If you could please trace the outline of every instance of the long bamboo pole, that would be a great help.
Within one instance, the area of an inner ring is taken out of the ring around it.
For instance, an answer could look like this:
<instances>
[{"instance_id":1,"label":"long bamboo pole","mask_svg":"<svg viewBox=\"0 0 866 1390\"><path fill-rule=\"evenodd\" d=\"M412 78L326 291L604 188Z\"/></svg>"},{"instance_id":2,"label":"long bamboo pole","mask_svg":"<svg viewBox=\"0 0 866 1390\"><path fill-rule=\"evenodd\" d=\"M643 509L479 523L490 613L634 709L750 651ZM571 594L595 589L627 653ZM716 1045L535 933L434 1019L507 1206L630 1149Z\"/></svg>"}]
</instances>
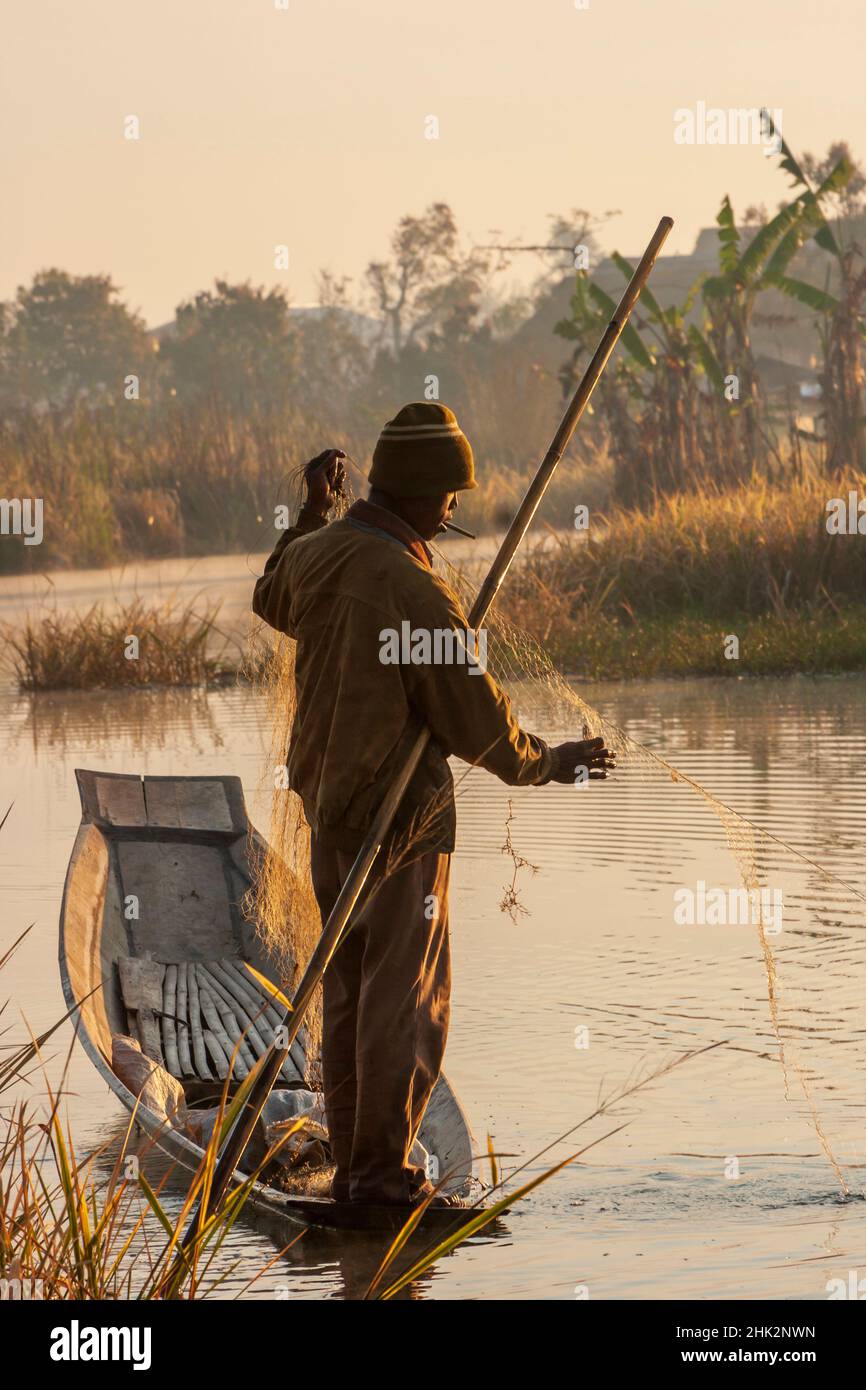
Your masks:
<instances>
[{"instance_id":1,"label":"long bamboo pole","mask_svg":"<svg viewBox=\"0 0 866 1390\"><path fill-rule=\"evenodd\" d=\"M430 738L428 729L420 729L403 765L388 790L327 921L282 1023L280 1047L274 1044L262 1062L262 1070L216 1164L208 1205L209 1210L217 1209L240 1162L262 1110L304 1018L315 991L344 934L356 904L389 831L396 812ZM661 248L672 227L673 219L663 216L633 274L566 411L552 441L518 509L469 614L469 627L477 631L489 610L596 385L636 303ZM182 1243L187 1247L207 1215L200 1204Z\"/></svg>"}]
</instances>

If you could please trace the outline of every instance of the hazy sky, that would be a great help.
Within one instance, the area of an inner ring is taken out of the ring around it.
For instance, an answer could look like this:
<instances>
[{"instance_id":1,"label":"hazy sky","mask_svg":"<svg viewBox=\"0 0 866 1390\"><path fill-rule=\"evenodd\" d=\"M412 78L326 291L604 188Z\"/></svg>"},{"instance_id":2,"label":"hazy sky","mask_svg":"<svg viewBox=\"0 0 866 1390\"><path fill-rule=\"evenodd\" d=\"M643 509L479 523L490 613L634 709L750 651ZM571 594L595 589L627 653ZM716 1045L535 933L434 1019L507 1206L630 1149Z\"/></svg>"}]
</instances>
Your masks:
<instances>
[{"instance_id":1,"label":"hazy sky","mask_svg":"<svg viewBox=\"0 0 866 1390\"><path fill-rule=\"evenodd\" d=\"M627 254L640 250L663 212L676 218L669 248L688 252L699 227L710 224L726 191L739 209L761 200L773 209L787 181L757 145L676 145L673 114L676 108L768 106L782 109L785 136L794 149L824 153L831 139L846 138L866 158L866 9L862 0L590 0L585 10L566 0L292 0L260 0L4 0L0 52L0 184L4 192L0 297L7 298L38 269L54 264L75 273L109 272L151 325L167 320L180 300L219 276L285 286L296 304L313 302L315 271L322 266L358 278L370 257L383 255L396 220L435 199L449 201L467 238L484 243L495 228L508 239L541 240L548 212L623 210L602 239ZM142 123L139 141L124 139L124 118L133 114ZM274 246L289 245L289 270L274 270ZM425 117L439 118L439 140L425 139Z\"/></svg>"}]
</instances>

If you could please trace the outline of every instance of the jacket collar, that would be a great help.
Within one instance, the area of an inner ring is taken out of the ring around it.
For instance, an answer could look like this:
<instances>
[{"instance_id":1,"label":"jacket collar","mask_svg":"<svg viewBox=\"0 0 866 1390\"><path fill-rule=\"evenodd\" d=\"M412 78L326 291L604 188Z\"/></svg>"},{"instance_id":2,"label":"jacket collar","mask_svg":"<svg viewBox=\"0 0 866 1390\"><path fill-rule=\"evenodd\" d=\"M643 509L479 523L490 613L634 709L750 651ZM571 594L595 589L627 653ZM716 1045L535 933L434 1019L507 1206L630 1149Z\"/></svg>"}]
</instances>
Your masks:
<instances>
[{"instance_id":1,"label":"jacket collar","mask_svg":"<svg viewBox=\"0 0 866 1390\"><path fill-rule=\"evenodd\" d=\"M354 520L362 524L385 532L398 540L428 569L432 569L432 553L422 538L404 520L393 513L365 499L357 499L346 514L347 519Z\"/></svg>"}]
</instances>

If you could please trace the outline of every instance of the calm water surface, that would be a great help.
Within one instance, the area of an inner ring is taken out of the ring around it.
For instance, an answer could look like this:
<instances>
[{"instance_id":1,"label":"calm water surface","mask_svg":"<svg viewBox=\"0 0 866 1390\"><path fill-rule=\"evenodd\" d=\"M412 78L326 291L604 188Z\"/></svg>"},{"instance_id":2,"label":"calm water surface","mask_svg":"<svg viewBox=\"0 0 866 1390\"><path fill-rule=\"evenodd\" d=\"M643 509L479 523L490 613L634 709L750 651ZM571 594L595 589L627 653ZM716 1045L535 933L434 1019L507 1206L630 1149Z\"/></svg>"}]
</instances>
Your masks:
<instances>
[{"instance_id":1,"label":"calm water surface","mask_svg":"<svg viewBox=\"0 0 866 1390\"><path fill-rule=\"evenodd\" d=\"M722 824L706 803L670 778L627 764L607 786L510 790L476 769L459 784L460 840L453 876L454 1013L446 1065L482 1145L489 1131L506 1168L523 1162L594 1111L599 1100L687 1052L718 1041L725 1044L670 1071L554 1147L532 1172L615 1130L507 1217L502 1229L443 1260L412 1292L419 1298L643 1298L824 1298L826 1281L866 1267L866 1113L866 1006L863 902L767 837L741 841L766 883L784 893L784 929L769 939L775 970L775 1012L769 1005L767 963L755 925L677 925L672 893L698 883L735 888L738 872ZM2 942L37 924L2 976L2 989L35 1031L64 1011L56 964L57 919L63 880L80 814L73 767L154 774L239 774L252 818L266 832L268 799L261 787L269 740L263 704L250 690L24 697L0 687L0 811L15 803L0 840ZM815 680L658 682L580 688L583 698L760 826L866 894L866 677ZM382 1252L378 1240L308 1235L244 1296L321 1299L358 1296ZM102 1143L121 1129L123 1113L79 1049L71 1066L70 1114L80 1145ZM223 1292L237 1294L274 1251L266 1237L246 1228L236 1232L225 1261L235 1264ZM547 737L579 735L567 713L516 693L523 722ZM502 851L510 803L513 848L530 863L517 872L518 920L499 910L514 864Z\"/></svg>"}]
</instances>

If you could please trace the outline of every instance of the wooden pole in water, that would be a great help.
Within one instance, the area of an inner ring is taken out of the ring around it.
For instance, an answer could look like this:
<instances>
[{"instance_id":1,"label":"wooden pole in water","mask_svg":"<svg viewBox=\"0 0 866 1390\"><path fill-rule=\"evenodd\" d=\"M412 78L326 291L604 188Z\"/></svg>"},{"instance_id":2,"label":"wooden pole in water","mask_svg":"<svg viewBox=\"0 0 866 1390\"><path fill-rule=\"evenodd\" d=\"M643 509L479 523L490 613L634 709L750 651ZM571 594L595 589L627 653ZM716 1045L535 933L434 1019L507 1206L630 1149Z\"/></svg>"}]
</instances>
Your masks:
<instances>
[{"instance_id":1,"label":"wooden pole in water","mask_svg":"<svg viewBox=\"0 0 866 1390\"><path fill-rule=\"evenodd\" d=\"M347 927L353 911L389 831L398 807L430 738L429 730L420 727L410 752L385 797L327 921L283 1021L281 1046L274 1044L262 1062L262 1069L215 1166L208 1209L216 1210L245 1151L254 1128L323 975ZM637 266L564 415L549 448L522 501L469 613L469 627L477 631L489 610L598 381L634 307L674 220L663 216ZM187 1248L207 1214L200 1204L183 1241Z\"/></svg>"}]
</instances>

